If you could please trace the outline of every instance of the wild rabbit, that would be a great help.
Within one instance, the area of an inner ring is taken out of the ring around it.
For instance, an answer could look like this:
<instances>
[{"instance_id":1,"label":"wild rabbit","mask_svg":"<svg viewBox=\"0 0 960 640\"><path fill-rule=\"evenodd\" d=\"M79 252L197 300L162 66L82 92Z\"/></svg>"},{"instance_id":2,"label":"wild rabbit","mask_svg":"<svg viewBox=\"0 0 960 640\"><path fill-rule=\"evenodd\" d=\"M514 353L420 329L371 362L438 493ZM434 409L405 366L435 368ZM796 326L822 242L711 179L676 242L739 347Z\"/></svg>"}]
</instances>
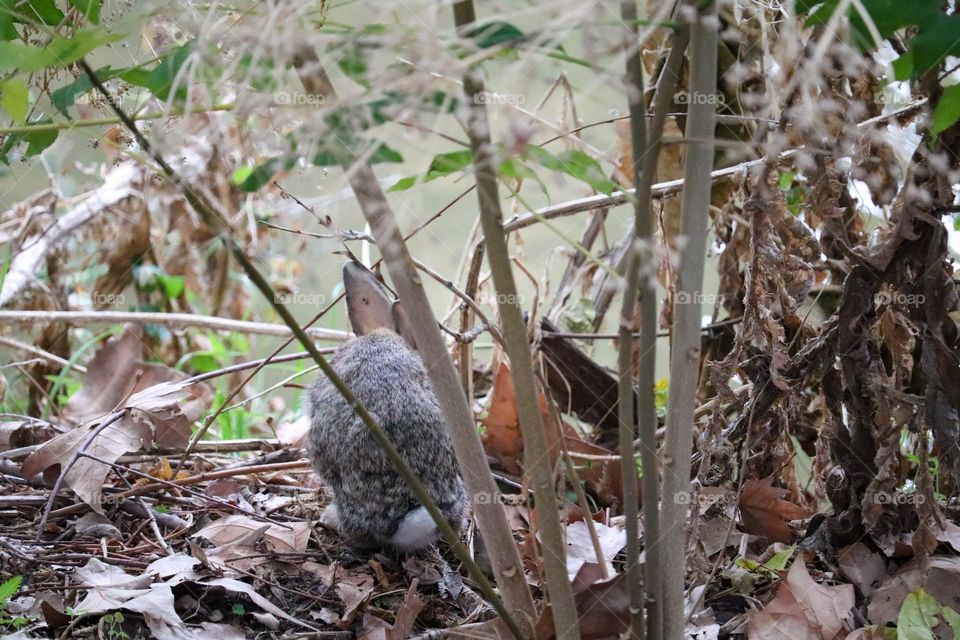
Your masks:
<instances>
[{"instance_id":1,"label":"wild rabbit","mask_svg":"<svg viewBox=\"0 0 960 640\"><path fill-rule=\"evenodd\" d=\"M348 262L342 267L348 313L356 337L339 348L330 362L340 377L377 420L456 530L465 524L469 501L444 425L443 416L419 355L413 349L400 304L391 298L369 270L357 262ZM364 548L388 546L408 553L431 546L440 535L427 510L421 505L358 416L324 375L309 391L311 426L307 449L315 470L333 491L334 502L327 507L322 522L338 530L353 547Z\"/></svg>"}]
</instances>

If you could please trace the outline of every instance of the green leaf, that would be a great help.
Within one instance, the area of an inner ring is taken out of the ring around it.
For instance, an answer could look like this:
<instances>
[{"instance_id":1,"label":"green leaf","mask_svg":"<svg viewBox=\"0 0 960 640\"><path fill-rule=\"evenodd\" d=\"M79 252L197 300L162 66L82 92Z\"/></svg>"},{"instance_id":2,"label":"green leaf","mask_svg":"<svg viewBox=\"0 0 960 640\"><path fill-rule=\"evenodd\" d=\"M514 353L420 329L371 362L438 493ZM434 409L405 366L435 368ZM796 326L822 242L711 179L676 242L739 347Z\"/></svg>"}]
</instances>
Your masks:
<instances>
[{"instance_id":1,"label":"green leaf","mask_svg":"<svg viewBox=\"0 0 960 640\"><path fill-rule=\"evenodd\" d=\"M343 73L362 86L369 87L370 85L367 79L368 65L366 52L358 43L352 42L336 51L340 56L337 60L337 64Z\"/></svg>"},{"instance_id":2,"label":"green leaf","mask_svg":"<svg viewBox=\"0 0 960 640\"><path fill-rule=\"evenodd\" d=\"M69 118L68 110L75 102L77 98L93 89L93 84L85 74L79 76L71 83L57 89L51 93L51 102L63 115ZM102 82L130 73L132 70L127 68L113 69L108 65L95 71L95 75Z\"/></svg>"},{"instance_id":3,"label":"green leaf","mask_svg":"<svg viewBox=\"0 0 960 640\"><path fill-rule=\"evenodd\" d=\"M356 154L338 141L326 138L320 149L313 157L312 164L316 166L341 166L351 163L358 157L364 157L365 153ZM381 142L376 148L374 152L365 158L367 163L372 165L380 163L403 162L402 155Z\"/></svg>"},{"instance_id":4,"label":"green leaf","mask_svg":"<svg viewBox=\"0 0 960 640\"><path fill-rule=\"evenodd\" d=\"M930 132L935 135L947 129L960 120L960 85L954 85L944 89L943 93L933 113L930 128Z\"/></svg>"},{"instance_id":5,"label":"green leaf","mask_svg":"<svg viewBox=\"0 0 960 640\"><path fill-rule=\"evenodd\" d=\"M51 67L65 66L74 63L91 51L105 44L122 39L125 34L117 33L108 33L100 29L79 31L69 38L55 37L43 48L33 46L17 42L0 41L0 71L17 69L22 72L28 73Z\"/></svg>"},{"instance_id":6,"label":"green leaf","mask_svg":"<svg viewBox=\"0 0 960 640\"><path fill-rule=\"evenodd\" d=\"M921 30L909 45L909 50L913 52L914 64L914 77L920 77L944 61L947 56L960 56L960 15L940 15L937 19Z\"/></svg>"},{"instance_id":7,"label":"green leaf","mask_svg":"<svg viewBox=\"0 0 960 640\"><path fill-rule=\"evenodd\" d=\"M183 277L179 276L170 275L162 273L158 273L156 277L158 282L162 285L166 296L170 300L178 298L183 292L185 287L185 282Z\"/></svg>"},{"instance_id":8,"label":"green leaf","mask_svg":"<svg viewBox=\"0 0 960 640\"><path fill-rule=\"evenodd\" d=\"M556 156L541 147L532 146L527 149L527 155L534 161L549 169L564 173L574 178L585 182L598 191L608 195L616 189L616 184L604 174L598 162L586 154L578 150L567 150Z\"/></svg>"},{"instance_id":9,"label":"green leaf","mask_svg":"<svg viewBox=\"0 0 960 640\"><path fill-rule=\"evenodd\" d=\"M912 51L907 51L892 62L895 80L902 81L908 80L913 76L914 70L914 59Z\"/></svg>"},{"instance_id":10,"label":"green leaf","mask_svg":"<svg viewBox=\"0 0 960 640\"><path fill-rule=\"evenodd\" d=\"M179 71L194 48L196 42L192 41L178 47L164 55L160 62L147 76L142 86L147 87L159 100L166 101L170 98L170 94ZM182 81L177 88L174 100L180 102L186 99L187 88ZM133 84L137 84L132 81L128 79Z\"/></svg>"},{"instance_id":11,"label":"green leaf","mask_svg":"<svg viewBox=\"0 0 960 640\"><path fill-rule=\"evenodd\" d=\"M29 5L29 9L24 9L24 15L32 18L37 17L40 21L49 26L55 26L60 24L64 19L65 15L57 6L55 0L30 0Z\"/></svg>"},{"instance_id":12,"label":"green leaf","mask_svg":"<svg viewBox=\"0 0 960 640\"><path fill-rule=\"evenodd\" d=\"M46 131L41 131L25 134L24 137L28 144L25 154L26 157L32 157L41 153L55 142L59 134L59 130L50 130Z\"/></svg>"},{"instance_id":13,"label":"green leaf","mask_svg":"<svg viewBox=\"0 0 960 640\"><path fill-rule=\"evenodd\" d=\"M0 608L5 608L10 599L19 591L22 584L22 576L15 576L0 584Z\"/></svg>"},{"instance_id":14,"label":"green leaf","mask_svg":"<svg viewBox=\"0 0 960 640\"><path fill-rule=\"evenodd\" d=\"M475 40L477 46L482 49L496 46L504 44L515 44L521 42L526 36L520 29L510 23L502 21L494 21L472 29L466 33L466 36Z\"/></svg>"},{"instance_id":15,"label":"green leaf","mask_svg":"<svg viewBox=\"0 0 960 640\"><path fill-rule=\"evenodd\" d=\"M473 158L471 150L463 150L436 155L432 160L424 179L427 182L465 169L472 164Z\"/></svg>"},{"instance_id":16,"label":"green leaf","mask_svg":"<svg viewBox=\"0 0 960 640\"><path fill-rule=\"evenodd\" d=\"M764 563L764 567L772 571L781 571L785 569L794 552L795 548L791 546L777 553Z\"/></svg>"},{"instance_id":17,"label":"green leaf","mask_svg":"<svg viewBox=\"0 0 960 640\"><path fill-rule=\"evenodd\" d=\"M29 89L25 81L19 77L14 77L0 84L0 105L11 117L18 124L23 124L26 118L29 106Z\"/></svg>"},{"instance_id":18,"label":"green leaf","mask_svg":"<svg viewBox=\"0 0 960 640\"><path fill-rule=\"evenodd\" d=\"M397 192L407 190L411 188L416 184L417 180L417 176L410 176L402 178L389 188L387 192Z\"/></svg>"},{"instance_id":19,"label":"green leaf","mask_svg":"<svg viewBox=\"0 0 960 640\"><path fill-rule=\"evenodd\" d=\"M907 595L901 607L897 622L897 640L936 640L932 630L938 623L937 615L941 608L934 598L925 592L921 587Z\"/></svg>"},{"instance_id":20,"label":"green leaf","mask_svg":"<svg viewBox=\"0 0 960 640\"><path fill-rule=\"evenodd\" d=\"M69 0L70 4L75 7L93 24L99 24L100 18L100 0Z\"/></svg>"},{"instance_id":21,"label":"green leaf","mask_svg":"<svg viewBox=\"0 0 960 640\"><path fill-rule=\"evenodd\" d=\"M18 0L0 0L0 41L8 41L17 39L19 36L14 24L14 20L11 14L14 10Z\"/></svg>"},{"instance_id":22,"label":"green leaf","mask_svg":"<svg viewBox=\"0 0 960 640\"><path fill-rule=\"evenodd\" d=\"M273 158L255 167L239 167L233 174L231 181L243 192L253 192L257 191L270 182L276 173L282 169L288 170L293 167L296 162L296 157L291 156L284 158Z\"/></svg>"}]
</instances>

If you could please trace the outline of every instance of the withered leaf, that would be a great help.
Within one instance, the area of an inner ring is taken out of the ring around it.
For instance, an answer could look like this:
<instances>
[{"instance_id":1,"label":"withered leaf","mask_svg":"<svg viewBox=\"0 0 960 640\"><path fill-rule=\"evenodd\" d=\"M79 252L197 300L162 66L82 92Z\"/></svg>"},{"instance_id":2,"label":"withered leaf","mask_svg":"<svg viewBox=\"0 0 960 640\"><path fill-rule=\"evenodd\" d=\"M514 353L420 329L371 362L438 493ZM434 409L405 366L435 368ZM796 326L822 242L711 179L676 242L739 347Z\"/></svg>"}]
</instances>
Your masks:
<instances>
[{"instance_id":1,"label":"withered leaf","mask_svg":"<svg viewBox=\"0 0 960 640\"><path fill-rule=\"evenodd\" d=\"M743 525L748 532L778 542L789 544L792 532L786 521L801 519L811 516L811 512L800 506L781 499L787 494L787 490L772 486L772 477L759 480L749 480L744 483L739 503L739 508Z\"/></svg>"},{"instance_id":2,"label":"withered leaf","mask_svg":"<svg viewBox=\"0 0 960 640\"><path fill-rule=\"evenodd\" d=\"M764 609L751 615L747 627L749 640L808 640L835 640L845 637L844 620L848 618L855 603L853 586L849 584L829 586L816 583L808 573L803 558L798 558L793 564L775 596Z\"/></svg>"}]
</instances>

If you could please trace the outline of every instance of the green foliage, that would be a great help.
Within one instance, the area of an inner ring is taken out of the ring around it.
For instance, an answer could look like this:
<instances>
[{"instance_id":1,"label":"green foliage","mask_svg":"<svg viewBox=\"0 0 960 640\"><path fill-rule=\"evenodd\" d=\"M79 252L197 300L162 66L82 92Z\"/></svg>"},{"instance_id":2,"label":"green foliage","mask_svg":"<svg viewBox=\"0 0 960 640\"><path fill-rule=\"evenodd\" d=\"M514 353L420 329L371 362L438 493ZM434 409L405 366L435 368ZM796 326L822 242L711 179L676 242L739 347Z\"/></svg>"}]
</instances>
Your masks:
<instances>
[{"instance_id":1,"label":"green foliage","mask_svg":"<svg viewBox=\"0 0 960 640\"><path fill-rule=\"evenodd\" d=\"M0 84L0 105L11 117L18 124L23 124L26 118L29 106L29 90L25 81L21 78L17 77L13 77Z\"/></svg>"},{"instance_id":2,"label":"green foliage","mask_svg":"<svg viewBox=\"0 0 960 640\"><path fill-rule=\"evenodd\" d=\"M885 39L904 29L913 28L912 37L906 44L907 52L901 56L907 58L894 63L897 79L919 78L943 62L946 56L960 56L960 15L946 15L942 9L940 0L863 0L862 4L881 38ZM825 24L838 8L841 0L796 0L797 13L808 15L807 24ZM865 52L873 49L877 44L867 23L856 8L852 7L849 12L854 42Z\"/></svg>"},{"instance_id":3,"label":"green foliage","mask_svg":"<svg viewBox=\"0 0 960 640\"><path fill-rule=\"evenodd\" d=\"M777 577L780 572L785 570L795 551L795 547L791 546L775 554L765 562L761 563L741 557L734 560L737 566L757 575L762 577L771 578Z\"/></svg>"},{"instance_id":4,"label":"green foliage","mask_svg":"<svg viewBox=\"0 0 960 640\"><path fill-rule=\"evenodd\" d=\"M10 626L18 628L24 625L29 620L22 616L18 616L11 618L8 614L7 610L10 601L20 589L22 585L23 576L15 576L0 584L0 626Z\"/></svg>"},{"instance_id":5,"label":"green foliage","mask_svg":"<svg viewBox=\"0 0 960 640\"><path fill-rule=\"evenodd\" d=\"M100 0L69 0L69 2L73 7L77 8L84 17L93 24L99 24L100 10Z\"/></svg>"},{"instance_id":6,"label":"green foliage","mask_svg":"<svg viewBox=\"0 0 960 640\"><path fill-rule=\"evenodd\" d=\"M557 155L551 153L542 147L530 146L527 150L527 157L531 160L548 169L568 175L589 185L599 192L608 195L616 189L616 184L605 175L598 162L580 150L566 150Z\"/></svg>"},{"instance_id":7,"label":"green foliage","mask_svg":"<svg viewBox=\"0 0 960 640\"><path fill-rule=\"evenodd\" d=\"M29 73L52 67L63 67L74 63L98 47L122 39L124 34L110 33L103 29L90 29L79 31L69 37L53 37L43 48L11 41L0 41L0 71L16 71L22 73Z\"/></svg>"},{"instance_id":8,"label":"green foliage","mask_svg":"<svg viewBox=\"0 0 960 640\"><path fill-rule=\"evenodd\" d=\"M921 589L916 590L907 595L901 607L897 622L897 634L898 640L934 640L933 628L937 625L937 615L940 610L939 604L928 594Z\"/></svg>"},{"instance_id":9,"label":"green foliage","mask_svg":"<svg viewBox=\"0 0 960 640\"><path fill-rule=\"evenodd\" d=\"M111 614L107 614L102 617L103 624L107 634L107 637L111 640L120 640L130 637L123 629L121 625L124 621L124 617L120 610Z\"/></svg>"},{"instance_id":10,"label":"green foliage","mask_svg":"<svg viewBox=\"0 0 960 640\"><path fill-rule=\"evenodd\" d=\"M960 85L954 85L946 88L937 104L933 114L930 129L931 134L938 134L951 126L960 119Z\"/></svg>"},{"instance_id":11,"label":"green foliage","mask_svg":"<svg viewBox=\"0 0 960 640\"><path fill-rule=\"evenodd\" d=\"M23 576L15 576L0 584L0 608L5 609L11 599L20 589L22 585Z\"/></svg>"},{"instance_id":12,"label":"green foliage","mask_svg":"<svg viewBox=\"0 0 960 640\"><path fill-rule=\"evenodd\" d=\"M171 95L177 75L194 48L196 44L192 41L173 49L163 56L157 66L143 76L139 73L132 73L124 74L124 79L132 84L147 88L154 96L163 101L170 101ZM173 97L174 102L181 103L186 99L187 90L186 83L181 80Z\"/></svg>"},{"instance_id":13,"label":"green foliage","mask_svg":"<svg viewBox=\"0 0 960 640\"><path fill-rule=\"evenodd\" d=\"M476 45L482 49L503 45L515 45L521 43L526 37L524 33L514 25L508 22L502 21L494 21L473 28L466 32L466 37L473 39Z\"/></svg>"}]
</instances>

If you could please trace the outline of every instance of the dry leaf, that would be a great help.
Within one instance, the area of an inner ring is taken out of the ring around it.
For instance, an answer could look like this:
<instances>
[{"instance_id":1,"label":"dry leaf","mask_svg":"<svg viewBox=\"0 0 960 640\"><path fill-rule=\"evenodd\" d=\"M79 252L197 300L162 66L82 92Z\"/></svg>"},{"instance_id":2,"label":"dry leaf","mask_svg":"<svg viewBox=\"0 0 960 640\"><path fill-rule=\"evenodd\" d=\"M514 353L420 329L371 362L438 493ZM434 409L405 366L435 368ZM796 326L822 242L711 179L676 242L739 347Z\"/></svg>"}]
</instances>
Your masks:
<instances>
[{"instance_id":1,"label":"dry leaf","mask_svg":"<svg viewBox=\"0 0 960 640\"><path fill-rule=\"evenodd\" d=\"M111 468L109 464L128 452L151 448L155 444L167 447L184 447L189 440L192 421L184 414L180 403L194 396L194 384L164 382L142 390L130 396L121 409L119 417L111 413L111 423L105 427L99 420L82 425L47 442L24 461L21 470L25 477L31 477L42 472L54 472L58 477L72 460L77 459L63 479L76 492L78 497L98 513L103 513L101 495L104 482ZM85 453L97 459L78 455Z\"/></svg>"},{"instance_id":2,"label":"dry leaf","mask_svg":"<svg viewBox=\"0 0 960 640\"><path fill-rule=\"evenodd\" d=\"M829 586L816 583L810 576L802 559L798 558L793 564L773 599L760 611L749 616L748 628L748 640L837 640L846 636L844 621L850 618L850 612L855 604L854 590L851 584Z\"/></svg>"},{"instance_id":3,"label":"dry leaf","mask_svg":"<svg viewBox=\"0 0 960 640\"><path fill-rule=\"evenodd\" d=\"M581 520L569 524L566 528L566 552L568 579L573 581L585 563L598 563L598 559L586 521ZM594 523L594 527L608 575L612 576L615 572L611 562L614 558L626 544L626 534L624 530L618 527L612 527L599 523Z\"/></svg>"},{"instance_id":4,"label":"dry leaf","mask_svg":"<svg viewBox=\"0 0 960 640\"><path fill-rule=\"evenodd\" d=\"M590 640L617 636L626 630L630 622L629 586L624 574L620 574L608 581L594 583L574 595L582 640ZM541 640L553 640L556 636L551 609L549 603L543 610L536 624L536 639Z\"/></svg>"},{"instance_id":5,"label":"dry leaf","mask_svg":"<svg viewBox=\"0 0 960 640\"><path fill-rule=\"evenodd\" d=\"M394 624L390 625L378 618L369 614L364 614L363 629L360 636L361 640L404 640L410 636L417 616L423 608L424 604L417 595L416 591L418 583L415 578L406 593L403 601L396 611Z\"/></svg>"},{"instance_id":6,"label":"dry leaf","mask_svg":"<svg viewBox=\"0 0 960 640\"><path fill-rule=\"evenodd\" d=\"M743 525L747 532L789 545L792 535L791 529L787 526L786 521L801 519L812 515L808 510L793 503L781 499L789 491L772 486L772 477L761 480L749 480L744 483L739 504L739 508Z\"/></svg>"}]
</instances>

